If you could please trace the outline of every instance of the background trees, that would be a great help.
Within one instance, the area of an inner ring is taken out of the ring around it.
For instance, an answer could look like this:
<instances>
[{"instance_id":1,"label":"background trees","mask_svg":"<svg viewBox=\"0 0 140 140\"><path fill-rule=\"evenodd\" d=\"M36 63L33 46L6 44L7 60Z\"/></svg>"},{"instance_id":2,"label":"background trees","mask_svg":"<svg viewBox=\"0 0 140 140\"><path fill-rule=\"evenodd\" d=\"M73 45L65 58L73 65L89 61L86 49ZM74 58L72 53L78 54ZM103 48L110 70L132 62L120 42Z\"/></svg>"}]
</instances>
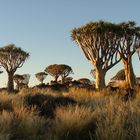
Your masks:
<instances>
[{"instance_id":1,"label":"background trees","mask_svg":"<svg viewBox=\"0 0 140 140\"><path fill-rule=\"evenodd\" d=\"M67 65L63 64L54 64L52 65L48 65L50 66L46 67L45 72L50 75L54 77L55 82L57 82L59 77L60 75L62 79L62 83L66 82L65 81L65 78L71 74L73 73L73 71L71 67Z\"/></svg>"},{"instance_id":2,"label":"background trees","mask_svg":"<svg viewBox=\"0 0 140 140\"><path fill-rule=\"evenodd\" d=\"M53 77L54 77L54 80L57 84L58 78L59 77L61 73L60 72L60 68L58 64L54 64L52 65L48 65L50 66L46 67L45 72Z\"/></svg>"},{"instance_id":3,"label":"background trees","mask_svg":"<svg viewBox=\"0 0 140 140\"><path fill-rule=\"evenodd\" d=\"M71 67L67 65L63 64L58 65L60 66L60 73L62 85L65 81L66 77L67 77L71 74L73 74L73 71Z\"/></svg>"},{"instance_id":4,"label":"background trees","mask_svg":"<svg viewBox=\"0 0 140 140\"><path fill-rule=\"evenodd\" d=\"M81 78L77 80L79 81L77 82L83 83L81 84L86 84L91 85L91 81L87 78Z\"/></svg>"},{"instance_id":5,"label":"background trees","mask_svg":"<svg viewBox=\"0 0 140 140\"><path fill-rule=\"evenodd\" d=\"M121 70L117 72L115 76L110 79L112 80L125 80L126 79L125 76L125 71L126 70L122 69Z\"/></svg>"},{"instance_id":6,"label":"background trees","mask_svg":"<svg viewBox=\"0 0 140 140\"><path fill-rule=\"evenodd\" d=\"M29 80L30 78L30 74L22 74L24 75L15 74L13 79L15 80L13 81L17 84L16 87L18 91L19 89L24 87L28 87Z\"/></svg>"},{"instance_id":7,"label":"background trees","mask_svg":"<svg viewBox=\"0 0 140 140\"><path fill-rule=\"evenodd\" d=\"M36 73L35 75L37 79L41 82L42 85L44 80L48 74L44 72L38 72L40 73Z\"/></svg>"},{"instance_id":8,"label":"background trees","mask_svg":"<svg viewBox=\"0 0 140 140\"><path fill-rule=\"evenodd\" d=\"M16 72L17 68L18 68L22 67L25 61L29 56L29 53L28 53L24 51L20 48L18 48L13 44L9 44L11 45L8 45L2 48L0 48L0 63L4 68L8 74L8 81L7 88L9 92L13 91L14 90L13 79L14 73Z\"/></svg>"},{"instance_id":9,"label":"background trees","mask_svg":"<svg viewBox=\"0 0 140 140\"><path fill-rule=\"evenodd\" d=\"M16 74L15 73L13 80L14 79L15 84L16 82L16 89L19 90L20 86L20 82L21 84L24 79L22 75Z\"/></svg>"},{"instance_id":10,"label":"background trees","mask_svg":"<svg viewBox=\"0 0 140 140\"><path fill-rule=\"evenodd\" d=\"M93 22L89 23L82 27L73 29L71 36L72 38L79 46L83 51L86 57L90 62L90 63L94 65L96 73L96 88L101 89L105 87L105 78L106 72L110 69L120 61L120 59L117 54L118 47L118 33L117 35L118 29L118 25L112 23L101 21L99 22Z\"/></svg>"}]
</instances>

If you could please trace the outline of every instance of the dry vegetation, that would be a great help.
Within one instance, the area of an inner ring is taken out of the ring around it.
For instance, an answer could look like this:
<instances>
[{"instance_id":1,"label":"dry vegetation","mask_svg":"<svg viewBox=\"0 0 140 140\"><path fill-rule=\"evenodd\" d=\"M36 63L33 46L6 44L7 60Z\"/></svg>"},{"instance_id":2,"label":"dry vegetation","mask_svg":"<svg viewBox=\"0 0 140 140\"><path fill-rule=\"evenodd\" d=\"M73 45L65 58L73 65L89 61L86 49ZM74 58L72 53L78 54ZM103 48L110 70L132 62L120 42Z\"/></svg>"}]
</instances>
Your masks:
<instances>
[{"instance_id":1,"label":"dry vegetation","mask_svg":"<svg viewBox=\"0 0 140 140\"><path fill-rule=\"evenodd\" d=\"M126 102L122 100L124 95L122 95L123 91L111 92L109 90L95 91L89 91L85 89L81 89L71 88L69 92L59 93L54 93L50 91L46 90L34 89L25 89L21 90L19 94L8 94L5 92L1 92L0 101L0 140L139 140L140 136L140 97L139 88L136 89L137 93L136 98Z\"/></svg>"}]
</instances>

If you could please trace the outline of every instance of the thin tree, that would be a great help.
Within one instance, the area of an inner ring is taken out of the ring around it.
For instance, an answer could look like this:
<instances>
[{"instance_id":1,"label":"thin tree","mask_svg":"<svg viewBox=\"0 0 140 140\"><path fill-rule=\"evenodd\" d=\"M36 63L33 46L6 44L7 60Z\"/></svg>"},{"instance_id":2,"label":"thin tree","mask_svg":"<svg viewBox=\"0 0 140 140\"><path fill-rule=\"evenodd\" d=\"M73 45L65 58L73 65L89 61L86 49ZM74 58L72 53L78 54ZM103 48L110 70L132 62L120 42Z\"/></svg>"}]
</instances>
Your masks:
<instances>
[{"instance_id":1,"label":"thin tree","mask_svg":"<svg viewBox=\"0 0 140 140\"><path fill-rule=\"evenodd\" d=\"M11 45L8 45L2 48L0 48L0 61L1 67L2 65L8 74L8 81L7 88L9 92L12 92L14 89L13 79L14 73L15 73L17 69L22 67L25 61L29 56L29 53L28 53L24 51L20 48L18 48L13 44L9 44Z\"/></svg>"},{"instance_id":2,"label":"thin tree","mask_svg":"<svg viewBox=\"0 0 140 140\"><path fill-rule=\"evenodd\" d=\"M66 77L67 77L71 74L73 74L73 71L71 67L67 65L63 64L58 65L60 66L60 73L62 85L65 81Z\"/></svg>"},{"instance_id":3,"label":"thin tree","mask_svg":"<svg viewBox=\"0 0 140 140\"><path fill-rule=\"evenodd\" d=\"M40 73L36 73L35 75L37 79L41 82L42 85L43 83L43 82L48 74L44 72L38 72Z\"/></svg>"},{"instance_id":4,"label":"thin tree","mask_svg":"<svg viewBox=\"0 0 140 140\"><path fill-rule=\"evenodd\" d=\"M133 54L137 51L136 50L140 48L140 43L139 45L140 39L140 27L136 26L136 23L134 21L130 21L128 22L124 22L119 24L120 28L120 37L119 48L119 52L118 50L120 57L121 55L123 66L124 64L125 73L126 83L129 88L134 88L134 87L136 84L136 79L133 69L132 62L132 58Z\"/></svg>"},{"instance_id":5,"label":"thin tree","mask_svg":"<svg viewBox=\"0 0 140 140\"><path fill-rule=\"evenodd\" d=\"M89 23L82 27L73 29L71 36L72 38L78 45L83 51L86 57L89 61L90 63L94 65L96 72L96 88L101 89L105 87L105 78L106 72L110 69L120 61L120 59L117 54L118 46L118 39L119 39L117 34L118 30L118 25L112 23L101 21L97 22L93 22Z\"/></svg>"}]
</instances>

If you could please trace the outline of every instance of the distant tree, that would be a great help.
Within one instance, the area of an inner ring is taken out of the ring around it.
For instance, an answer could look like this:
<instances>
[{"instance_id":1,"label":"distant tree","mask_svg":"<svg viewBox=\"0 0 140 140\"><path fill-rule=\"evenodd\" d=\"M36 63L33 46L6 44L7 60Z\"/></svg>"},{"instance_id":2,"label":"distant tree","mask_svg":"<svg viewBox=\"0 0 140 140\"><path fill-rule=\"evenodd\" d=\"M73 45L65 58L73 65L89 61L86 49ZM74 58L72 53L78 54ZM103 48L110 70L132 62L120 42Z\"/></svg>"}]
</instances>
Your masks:
<instances>
[{"instance_id":1,"label":"distant tree","mask_svg":"<svg viewBox=\"0 0 140 140\"><path fill-rule=\"evenodd\" d=\"M41 82L42 85L43 83L43 82L48 74L44 72L38 72L40 73L36 73L35 75L37 79Z\"/></svg>"},{"instance_id":2,"label":"distant tree","mask_svg":"<svg viewBox=\"0 0 140 140\"><path fill-rule=\"evenodd\" d=\"M117 72L115 76L110 79L112 80L125 80L125 71L126 70L122 69L121 70Z\"/></svg>"},{"instance_id":3,"label":"distant tree","mask_svg":"<svg viewBox=\"0 0 140 140\"><path fill-rule=\"evenodd\" d=\"M30 78L30 74L22 74L24 75L15 74L14 77L14 81L17 85L16 86L18 90L23 87L28 87L29 80Z\"/></svg>"},{"instance_id":4,"label":"distant tree","mask_svg":"<svg viewBox=\"0 0 140 140\"><path fill-rule=\"evenodd\" d=\"M50 66L46 67L45 72L53 77L54 77L55 82L57 82L60 75L61 74L60 67L58 64L54 64L52 65L48 65Z\"/></svg>"},{"instance_id":5,"label":"distant tree","mask_svg":"<svg viewBox=\"0 0 140 140\"><path fill-rule=\"evenodd\" d=\"M96 69L91 69L90 73L93 78L96 79Z\"/></svg>"},{"instance_id":6,"label":"distant tree","mask_svg":"<svg viewBox=\"0 0 140 140\"><path fill-rule=\"evenodd\" d=\"M96 88L101 89L105 87L105 78L106 72L110 69L120 61L120 59L117 54L119 39L118 32L119 32L117 24L110 23L108 22L100 21L98 22L93 22L89 23L82 27L73 29L71 36L72 38L79 46L83 51L86 57L89 61L90 63L94 65L96 73Z\"/></svg>"},{"instance_id":7,"label":"distant tree","mask_svg":"<svg viewBox=\"0 0 140 140\"><path fill-rule=\"evenodd\" d=\"M15 71L16 73L17 68L21 68L23 65L25 61L29 56L29 53L28 53L24 51L20 48L18 48L13 44L9 44L11 45L8 45L2 48L0 48L0 63L4 68L7 71L8 75L8 81L7 88L9 92L12 92L14 89L13 78Z\"/></svg>"},{"instance_id":8,"label":"distant tree","mask_svg":"<svg viewBox=\"0 0 140 140\"><path fill-rule=\"evenodd\" d=\"M70 82L74 79L71 77L66 77L65 80L65 82Z\"/></svg>"},{"instance_id":9,"label":"distant tree","mask_svg":"<svg viewBox=\"0 0 140 140\"><path fill-rule=\"evenodd\" d=\"M24 79L22 75L16 74L15 73L13 80L14 79L15 84L16 82L16 87L18 91L20 87L20 82L21 84Z\"/></svg>"},{"instance_id":10,"label":"distant tree","mask_svg":"<svg viewBox=\"0 0 140 140\"><path fill-rule=\"evenodd\" d=\"M62 79L61 78L62 83L64 83L66 78L67 77L71 74L73 74L73 71L71 67L67 65L63 64L58 65L61 67L59 67L60 69L60 75Z\"/></svg>"},{"instance_id":11,"label":"distant tree","mask_svg":"<svg viewBox=\"0 0 140 140\"><path fill-rule=\"evenodd\" d=\"M82 79L78 79L77 81L83 84L89 84L90 86L91 82L88 78L80 78Z\"/></svg>"},{"instance_id":12,"label":"distant tree","mask_svg":"<svg viewBox=\"0 0 140 140\"><path fill-rule=\"evenodd\" d=\"M136 50L140 48L140 27L136 26L136 23L134 21L130 21L128 22L124 22L119 24L120 28L120 30L119 28L120 33L119 50L120 51L118 51L123 63L125 71L126 83L128 87L133 88L136 84L136 79L133 69L132 62L132 58L133 54L137 51Z\"/></svg>"}]
</instances>

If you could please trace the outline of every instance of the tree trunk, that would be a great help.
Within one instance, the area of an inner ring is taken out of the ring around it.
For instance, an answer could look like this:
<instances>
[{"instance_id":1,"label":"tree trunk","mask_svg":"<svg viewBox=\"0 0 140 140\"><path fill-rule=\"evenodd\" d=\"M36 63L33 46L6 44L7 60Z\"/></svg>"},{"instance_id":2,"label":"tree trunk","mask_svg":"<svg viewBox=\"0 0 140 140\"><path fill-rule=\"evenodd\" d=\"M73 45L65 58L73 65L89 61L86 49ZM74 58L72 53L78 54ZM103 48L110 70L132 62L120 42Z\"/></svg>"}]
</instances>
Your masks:
<instances>
[{"instance_id":1,"label":"tree trunk","mask_svg":"<svg viewBox=\"0 0 140 140\"><path fill-rule=\"evenodd\" d=\"M96 68L96 87L97 89L101 89L105 88L105 77L106 71L104 70L102 70L101 66L100 68Z\"/></svg>"},{"instance_id":2,"label":"tree trunk","mask_svg":"<svg viewBox=\"0 0 140 140\"><path fill-rule=\"evenodd\" d=\"M136 84L136 79L133 69L131 57L127 59L129 60L127 61L123 60L123 62L125 70L125 74L126 84L128 88L134 88L134 87Z\"/></svg>"},{"instance_id":3,"label":"tree trunk","mask_svg":"<svg viewBox=\"0 0 140 140\"><path fill-rule=\"evenodd\" d=\"M63 76L61 76L61 82L63 85L65 81L65 77Z\"/></svg>"},{"instance_id":4,"label":"tree trunk","mask_svg":"<svg viewBox=\"0 0 140 140\"><path fill-rule=\"evenodd\" d=\"M13 92L14 90L14 84L13 79L14 73L12 72L8 72L8 83L7 88L8 92Z\"/></svg>"},{"instance_id":5,"label":"tree trunk","mask_svg":"<svg viewBox=\"0 0 140 140\"><path fill-rule=\"evenodd\" d=\"M58 78L58 76L55 76L55 81L57 84Z\"/></svg>"},{"instance_id":6,"label":"tree trunk","mask_svg":"<svg viewBox=\"0 0 140 140\"><path fill-rule=\"evenodd\" d=\"M19 84L21 83L17 82L16 85L17 83L16 88L19 92Z\"/></svg>"},{"instance_id":7,"label":"tree trunk","mask_svg":"<svg viewBox=\"0 0 140 140\"><path fill-rule=\"evenodd\" d=\"M40 84L43 84L43 80L39 81L42 83Z\"/></svg>"}]
</instances>

